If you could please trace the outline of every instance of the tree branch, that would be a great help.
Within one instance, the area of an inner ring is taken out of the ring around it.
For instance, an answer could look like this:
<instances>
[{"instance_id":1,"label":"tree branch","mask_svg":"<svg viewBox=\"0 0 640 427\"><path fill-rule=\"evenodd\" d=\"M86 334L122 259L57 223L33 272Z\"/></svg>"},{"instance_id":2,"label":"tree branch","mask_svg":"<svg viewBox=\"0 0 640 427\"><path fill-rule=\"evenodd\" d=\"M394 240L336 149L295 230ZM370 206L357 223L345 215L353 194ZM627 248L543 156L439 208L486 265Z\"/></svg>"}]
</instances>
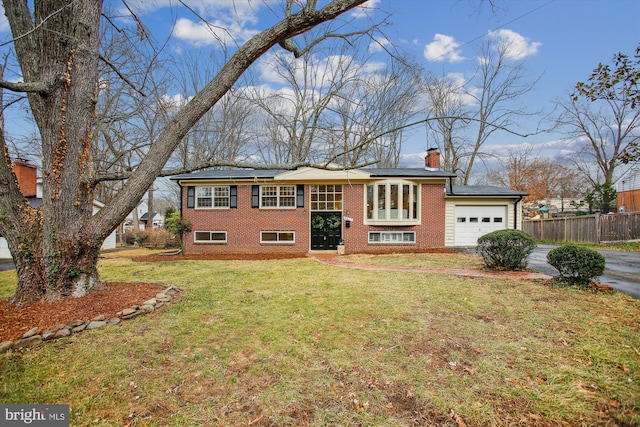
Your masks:
<instances>
[{"instance_id":1,"label":"tree branch","mask_svg":"<svg viewBox=\"0 0 640 427\"><path fill-rule=\"evenodd\" d=\"M335 34L333 33L325 34L321 37L315 39L308 45L301 49L296 46L292 39L287 39L280 42L279 45L284 49L292 53L295 58L299 58L309 51L314 47L325 40L333 38L339 38L346 39L353 36L358 35L363 35L368 34L371 30L375 28L375 26L368 29L367 30L341 34Z\"/></svg>"},{"instance_id":2,"label":"tree branch","mask_svg":"<svg viewBox=\"0 0 640 427\"><path fill-rule=\"evenodd\" d=\"M56 87L64 82L65 78L62 74L58 74L52 82L13 82L2 80L0 80L0 88L7 89L16 92L31 92L38 93L42 95L47 95L53 92Z\"/></svg>"},{"instance_id":3,"label":"tree branch","mask_svg":"<svg viewBox=\"0 0 640 427\"><path fill-rule=\"evenodd\" d=\"M195 172L202 170L214 168L228 168L258 170L295 170L303 167L307 167L325 170L335 170L336 168L331 166L331 162L314 163L308 162L299 162L288 164L264 164L220 161L210 161L201 163L194 167L184 168L167 169L160 172L157 177L167 177ZM131 175L135 173L135 169L133 170L105 174L95 177L91 184L95 186L100 182L113 181L120 181L128 179ZM352 166L340 167L339 170L351 170L365 167L373 165L378 161L364 163Z\"/></svg>"},{"instance_id":4,"label":"tree branch","mask_svg":"<svg viewBox=\"0 0 640 427\"><path fill-rule=\"evenodd\" d=\"M134 90L142 96L146 98L146 94L144 93L139 89L123 74L118 70L116 66L112 63L105 57L101 54L100 53L99 58L108 66L128 85Z\"/></svg>"}]
</instances>

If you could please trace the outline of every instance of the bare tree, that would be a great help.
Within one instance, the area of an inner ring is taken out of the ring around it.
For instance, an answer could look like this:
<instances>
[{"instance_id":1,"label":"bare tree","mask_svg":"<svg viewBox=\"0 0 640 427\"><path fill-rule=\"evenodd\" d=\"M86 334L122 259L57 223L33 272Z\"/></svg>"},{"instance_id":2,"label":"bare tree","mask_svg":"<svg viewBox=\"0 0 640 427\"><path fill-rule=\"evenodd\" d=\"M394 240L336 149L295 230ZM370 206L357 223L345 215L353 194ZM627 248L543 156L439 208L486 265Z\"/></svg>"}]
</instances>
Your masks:
<instances>
[{"instance_id":1,"label":"bare tree","mask_svg":"<svg viewBox=\"0 0 640 427\"><path fill-rule=\"evenodd\" d=\"M575 89L566 100L557 102L562 112L558 119L558 124L564 128L568 139L584 142L574 162L589 180L592 185L601 184L609 186L613 183L616 168L620 163L635 159L640 142L640 44L633 59L619 52L614 58L615 69L601 63L593 72L586 83L581 82L577 83Z\"/></svg>"},{"instance_id":2,"label":"bare tree","mask_svg":"<svg viewBox=\"0 0 640 427\"><path fill-rule=\"evenodd\" d=\"M426 94L429 105L426 122L435 146L439 148L442 158L442 167L445 172L460 173L460 162L468 142L463 136L464 132L468 126L469 121L465 120L465 104L462 97L463 88L460 82L450 77L433 75L427 77L423 90Z\"/></svg>"},{"instance_id":3,"label":"bare tree","mask_svg":"<svg viewBox=\"0 0 640 427\"><path fill-rule=\"evenodd\" d=\"M464 161L464 166L462 174L462 184L467 186L477 160L485 154L482 149L485 143L498 131L502 130L515 129L517 125L515 117L534 114L514 104L517 100L532 90L537 82L528 80L526 76L524 63L514 60L512 48L506 40L495 38L490 35L482 45L479 58L479 65L474 78L470 81L465 94L475 101L471 107L468 116L474 129L475 137L469 140L465 152L460 154L459 159Z\"/></svg>"},{"instance_id":4,"label":"bare tree","mask_svg":"<svg viewBox=\"0 0 640 427\"><path fill-rule=\"evenodd\" d=\"M359 78L346 86L334 104L335 122L332 133L335 142L332 146L332 154L337 157L337 162L345 166L353 167L358 165L374 163L379 167L398 167L404 134L407 130L402 127L416 114L415 106L421 84L419 67L402 59L392 58L387 64L371 73L363 71L358 73Z\"/></svg>"},{"instance_id":5,"label":"bare tree","mask_svg":"<svg viewBox=\"0 0 640 427\"><path fill-rule=\"evenodd\" d=\"M187 133L232 87L249 66L270 49L278 44L296 53L306 47L296 47L298 35L334 19L366 1L364 0L334 0L319 9L316 1L288 1L283 19L251 38L233 54L212 80L208 83L164 125L144 156L132 171L98 176L92 170L92 148L99 79L102 3L88 0L36 0L33 5L22 0L4 0L4 6L13 36L13 44L24 80L20 83L1 81L0 87L27 94L30 107L41 136L43 192L42 207L33 209L20 193L3 133L3 159L0 163L0 232L7 240L16 265L18 284L12 303L22 303L42 299L52 300L84 294L100 286L96 265L101 244L135 206L162 170L176 148ZM124 179L125 182L114 201L106 204L97 215L92 215L92 204L96 185L106 179Z\"/></svg>"},{"instance_id":6,"label":"bare tree","mask_svg":"<svg viewBox=\"0 0 640 427\"><path fill-rule=\"evenodd\" d=\"M185 136L169 162L169 166L188 169L205 165L230 164L234 162L246 162L251 156L251 146L256 136L251 131L251 124L255 119L253 106L242 97L243 89L232 88L222 97L218 103L199 120ZM162 97L159 102L163 105L163 117L166 122L171 118L215 76L215 70L222 67L215 55L205 58L188 54L180 63L175 65L176 70L173 74L173 79L177 82L179 95L173 98Z\"/></svg>"},{"instance_id":7,"label":"bare tree","mask_svg":"<svg viewBox=\"0 0 640 427\"><path fill-rule=\"evenodd\" d=\"M327 48L322 56L309 52L302 55L294 62L281 55L274 55L269 64L270 71L279 77L283 86L279 91L275 91L261 87L253 88L251 99L263 111L261 124L265 131L258 147L264 161L285 164L305 162L322 163L330 162L345 167L374 163L382 167L393 167L398 165L403 137L402 127L415 112L415 101L420 84L418 68L405 60L392 57L386 62L374 61L366 46L351 39L348 43ZM398 129L377 137L387 129Z\"/></svg>"},{"instance_id":8,"label":"bare tree","mask_svg":"<svg viewBox=\"0 0 640 427\"><path fill-rule=\"evenodd\" d=\"M260 110L262 117L261 123L264 130L264 136L258 139L258 151L265 162L280 164L292 164L304 162L321 162L326 155L327 139L326 128L331 127L329 120L331 106L344 89L356 78L357 71L361 65L355 56L347 52L352 49L352 44L342 43L336 48L328 47L321 52L307 51L293 61L281 51L270 56L267 65L270 69L281 81L282 88L276 91L260 86L246 91L249 98Z\"/></svg>"}]
</instances>

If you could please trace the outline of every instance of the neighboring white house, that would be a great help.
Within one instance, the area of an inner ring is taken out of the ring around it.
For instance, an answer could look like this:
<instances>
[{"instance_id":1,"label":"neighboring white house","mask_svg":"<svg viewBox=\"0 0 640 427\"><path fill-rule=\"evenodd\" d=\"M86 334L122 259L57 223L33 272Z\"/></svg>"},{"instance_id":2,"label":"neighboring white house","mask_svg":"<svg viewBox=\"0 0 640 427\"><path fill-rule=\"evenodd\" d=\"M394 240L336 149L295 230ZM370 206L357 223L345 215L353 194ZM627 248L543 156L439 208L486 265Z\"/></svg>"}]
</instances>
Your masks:
<instances>
[{"instance_id":1,"label":"neighboring white house","mask_svg":"<svg viewBox=\"0 0 640 427\"><path fill-rule=\"evenodd\" d=\"M138 205L135 210L128 215L123 224L123 228L125 232L131 231L136 228L136 220L138 224L137 230L144 231L147 228L160 228L164 227L164 214L158 212L154 212L152 220L150 223L148 216L148 206L145 201L141 201Z\"/></svg>"}]
</instances>

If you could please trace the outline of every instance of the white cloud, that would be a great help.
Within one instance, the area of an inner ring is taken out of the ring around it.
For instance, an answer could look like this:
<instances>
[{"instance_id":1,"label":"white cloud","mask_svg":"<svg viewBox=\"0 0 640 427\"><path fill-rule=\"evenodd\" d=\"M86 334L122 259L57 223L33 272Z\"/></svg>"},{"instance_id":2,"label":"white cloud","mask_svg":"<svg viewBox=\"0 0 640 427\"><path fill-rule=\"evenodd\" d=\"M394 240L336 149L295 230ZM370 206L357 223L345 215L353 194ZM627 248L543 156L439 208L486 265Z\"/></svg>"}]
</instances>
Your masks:
<instances>
[{"instance_id":1,"label":"white cloud","mask_svg":"<svg viewBox=\"0 0 640 427\"><path fill-rule=\"evenodd\" d=\"M0 6L0 32L3 32L11 30L10 29L7 18L6 18L3 5L1 3Z\"/></svg>"},{"instance_id":2,"label":"white cloud","mask_svg":"<svg viewBox=\"0 0 640 427\"><path fill-rule=\"evenodd\" d=\"M356 76L362 77L375 74L387 66L382 62L370 61L364 63L356 62L353 57L346 55L312 56L309 64L304 64L305 58L295 59L284 53L287 66L293 68L296 81L302 84L306 81L312 86L318 89L326 86L337 79L349 79ZM257 64L259 72L259 80L276 85L288 85L288 82L278 71L283 61L281 50L277 52L265 54Z\"/></svg>"},{"instance_id":3,"label":"white cloud","mask_svg":"<svg viewBox=\"0 0 640 427\"><path fill-rule=\"evenodd\" d=\"M258 31L249 29L237 22L227 23L216 21L208 24L201 21L195 22L185 18L181 18L176 23L174 27L174 33L177 38L187 41L195 46L210 45L215 44L242 43L258 33Z\"/></svg>"},{"instance_id":4,"label":"white cloud","mask_svg":"<svg viewBox=\"0 0 640 427\"><path fill-rule=\"evenodd\" d=\"M436 34L434 37L434 41L426 45L424 51L424 55L427 60L431 62L441 62L445 61L452 62L459 62L465 59L461 54L458 48L462 45L455 41L454 37L441 34Z\"/></svg>"},{"instance_id":5,"label":"white cloud","mask_svg":"<svg viewBox=\"0 0 640 427\"><path fill-rule=\"evenodd\" d=\"M132 0L129 5L139 17L158 12L175 16L181 15L174 25L173 33L177 38L196 46L233 43L241 44L257 33L257 29L252 28L258 21L259 12L269 7L273 0L254 1L248 0L183 0L186 7L176 4L175 0ZM130 15L124 6L121 10L122 15Z\"/></svg>"},{"instance_id":6,"label":"white cloud","mask_svg":"<svg viewBox=\"0 0 640 427\"><path fill-rule=\"evenodd\" d=\"M542 43L538 42L532 42L527 38L511 30L505 29L501 29L496 31L489 31L488 35L492 41L500 45L504 44L507 46L506 57L515 60L522 59L537 53Z\"/></svg>"},{"instance_id":7,"label":"white cloud","mask_svg":"<svg viewBox=\"0 0 640 427\"><path fill-rule=\"evenodd\" d=\"M193 98L191 97L185 97L183 94L167 95L166 94L161 96L158 102L162 108L168 110L166 111L175 112L185 105Z\"/></svg>"},{"instance_id":8,"label":"white cloud","mask_svg":"<svg viewBox=\"0 0 640 427\"><path fill-rule=\"evenodd\" d=\"M366 18L372 15L376 11L377 7L381 0L369 0L360 6L356 7L352 13L353 18Z\"/></svg>"},{"instance_id":9,"label":"white cloud","mask_svg":"<svg viewBox=\"0 0 640 427\"><path fill-rule=\"evenodd\" d=\"M376 39L371 43L370 43L368 47L368 51L371 53L375 53L380 52L386 49L387 46L391 46L393 44L392 43L389 39L385 38L380 38L382 39Z\"/></svg>"}]
</instances>

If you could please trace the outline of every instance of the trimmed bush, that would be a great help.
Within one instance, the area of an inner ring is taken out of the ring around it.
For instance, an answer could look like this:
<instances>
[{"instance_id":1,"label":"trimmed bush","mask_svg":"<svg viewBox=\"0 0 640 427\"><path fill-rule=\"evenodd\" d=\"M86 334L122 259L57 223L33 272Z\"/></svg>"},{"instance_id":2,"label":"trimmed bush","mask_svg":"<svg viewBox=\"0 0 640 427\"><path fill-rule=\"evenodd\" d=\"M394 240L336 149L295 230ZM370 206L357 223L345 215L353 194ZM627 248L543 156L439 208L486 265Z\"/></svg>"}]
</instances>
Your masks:
<instances>
[{"instance_id":1,"label":"trimmed bush","mask_svg":"<svg viewBox=\"0 0 640 427\"><path fill-rule=\"evenodd\" d=\"M530 255L537 245L534 238L530 235L520 230L515 230L509 229L495 231L481 236L478 240L476 251L483 259L484 264L486 268L506 270L520 270L526 268L529 254Z\"/></svg>"},{"instance_id":2,"label":"trimmed bush","mask_svg":"<svg viewBox=\"0 0 640 427\"><path fill-rule=\"evenodd\" d=\"M547 261L560 272L557 279L568 284L586 287L597 277L603 274L605 267L605 259L601 254L593 250L572 244L566 244L550 251L547 256Z\"/></svg>"},{"instance_id":3,"label":"trimmed bush","mask_svg":"<svg viewBox=\"0 0 640 427\"><path fill-rule=\"evenodd\" d=\"M133 245L150 248L173 248L179 245L176 237L172 235L169 231L163 228L156 228L154 229L150 229L139 231L134 231L125 233L125 243L128 245Z\"/></svg>"}]
</instances>

